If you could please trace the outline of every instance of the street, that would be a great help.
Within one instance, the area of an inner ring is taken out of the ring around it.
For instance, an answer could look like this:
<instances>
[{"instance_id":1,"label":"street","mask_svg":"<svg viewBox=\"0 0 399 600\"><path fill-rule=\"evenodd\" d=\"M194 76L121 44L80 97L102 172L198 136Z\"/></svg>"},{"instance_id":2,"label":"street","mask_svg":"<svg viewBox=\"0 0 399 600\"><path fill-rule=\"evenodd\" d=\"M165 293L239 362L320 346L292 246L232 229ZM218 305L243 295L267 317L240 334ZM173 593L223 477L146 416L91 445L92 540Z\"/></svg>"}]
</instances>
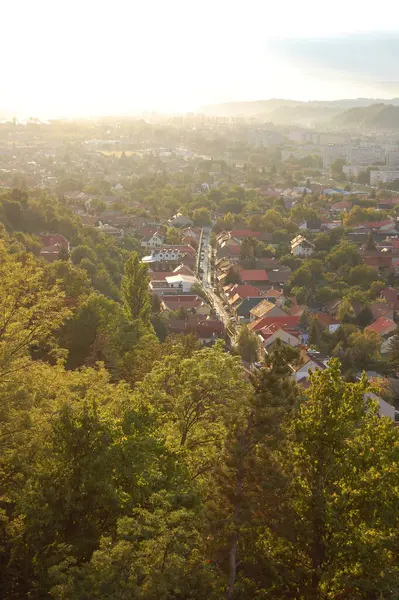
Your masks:
<instances>
[{"instance_id":1,"label":"street","mask_svg":"<svg viewBox=\"0 0 399 600\"><path fill-rule=\"evenodd\" d=\"M219 317L223 322L226 328L231 328L230 314L225 308L221 299L213 290L212 281L212 254L213 250L210 243L211 227L203 228L203 241L201 250L200 267L202 270L202 283L209 300Z\"/></svg>"}]
</instances>

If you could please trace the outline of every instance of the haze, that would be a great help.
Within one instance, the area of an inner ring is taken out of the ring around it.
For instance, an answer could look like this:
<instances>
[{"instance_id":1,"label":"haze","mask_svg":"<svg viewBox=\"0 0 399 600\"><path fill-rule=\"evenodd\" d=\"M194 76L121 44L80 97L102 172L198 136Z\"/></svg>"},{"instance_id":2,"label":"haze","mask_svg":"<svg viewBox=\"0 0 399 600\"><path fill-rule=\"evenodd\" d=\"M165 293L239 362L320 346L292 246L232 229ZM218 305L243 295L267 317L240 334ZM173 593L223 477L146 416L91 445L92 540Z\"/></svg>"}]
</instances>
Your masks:
<instances>
[{"instance_id":1,"label":"haze","mask_svg":"<svg viewBox=\"0 0 399 600\"><path fill-rule=\"evenodd\" d=\"M3 59L0 87L0 115L53 117L116 114L131 114L145 110L172 111L193 111L206 104L239 100L251 100L275 97L303 100L324 100L362 96L388 98L399 95L398 37L390 25L399 11L394 0L385 1L383 11L368 11L364 3L340 0L324 6L314 0L269 3L261 0L248 0L245 4L223 0L194 3L181 0L101 3L90 0L57 3L43 0L33 3L19 0L7 4L2 11L4 29L0 41L0 48Z\"/></svg>"}]
</instances>

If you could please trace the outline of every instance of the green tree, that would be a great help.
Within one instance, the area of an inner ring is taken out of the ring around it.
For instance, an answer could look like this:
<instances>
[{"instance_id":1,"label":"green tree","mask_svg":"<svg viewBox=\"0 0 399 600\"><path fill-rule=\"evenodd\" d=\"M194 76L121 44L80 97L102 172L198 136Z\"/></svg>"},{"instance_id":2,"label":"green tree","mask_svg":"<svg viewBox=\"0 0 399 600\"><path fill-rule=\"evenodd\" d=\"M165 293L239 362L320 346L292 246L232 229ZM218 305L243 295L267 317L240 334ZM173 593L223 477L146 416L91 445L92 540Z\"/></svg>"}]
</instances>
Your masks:
<instances>
[{"instance_id":1,"label":"green tree","mask_svg":"<svg viewBox=\"0 0 399 600\"><path fill-rule=\"evenodd\" d=\"M150 295L148 290L149 280L147 266L141 262L137 253L132 253L130 257L125 264L124 273L121 285L121 292L125 310L131 321L140 320L145 326L149 326L151 309Z\"/></svg>"},{"instance_id":2,"label":"green tree","mask_svg":"<svg viewBox=\"0 0 399 600\"><path fill-rule=\"evenodd\" d=\"M399 519L395 506L397 501L398 470L391 467L398 461L399 435L389 419L379 418L377 406L365 400L366 380L356 384L345 383L341 376L339 361L333 361L327 370L313 374L307 400L300 407L296 418L291 419L288 426L291 439L284 454L287 468L292 475L292 501L295 517L291 523L292 533L286 546L293 562L283 552L284 560L296 565L297 571L291 582L297 589L296 597L320 600L327 597L336 598L394 598L398 589L398 564L394 548L399 541L396 530Z\"/></svg>"},{"instance_id":3,"label":"green tree","mask_svg":"<svg viewBox=\"0 0 399 600\"><path fill-rule=\"evenodd\" d=\"M333 176L340 178L343 174L343 167L346 163L346 160L342 158L337 158L331 163L330 168Z\"/></svg>"},{"instance_id":4,"label":"green tree","mask_svg":"<svg viewBox=\"0 0 399 600\"><path fill-rule=\"evenodd\" d=\"M195 225L199 227L208 226L211 222L211 214L210 210L204 207L200 207L202 208L198 208L193 211L193 220Z\"/></svg>"},{"instance_id":5,"label":"green tree","mask_svg":"<svg viewBox=\"0 0 399 600\"><path fill-rule=\"evenodd\" d=\"M258 358L259 348L259 342L258 337L255 333L248 329L246 325L240 326L239 332L237 338L237 349L239 354L244 361L251 363L255 362Z\"/></svg>"}]
</instances>

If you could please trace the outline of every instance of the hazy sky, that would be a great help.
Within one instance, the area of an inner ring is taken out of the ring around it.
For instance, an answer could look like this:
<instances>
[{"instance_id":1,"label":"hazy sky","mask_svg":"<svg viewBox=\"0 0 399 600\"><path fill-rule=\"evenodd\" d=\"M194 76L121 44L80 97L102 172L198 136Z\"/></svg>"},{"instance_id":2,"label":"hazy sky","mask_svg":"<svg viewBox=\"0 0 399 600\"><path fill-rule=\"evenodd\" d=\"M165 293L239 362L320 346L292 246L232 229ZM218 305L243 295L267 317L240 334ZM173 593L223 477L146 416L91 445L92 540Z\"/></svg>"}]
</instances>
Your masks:
<instances>
[{"instance_id":1,"label":"hazy sky","mask_svg":"<svg viewBox=\"0 0 399 600\"><path fill-rule=\"evenodd\" d=\"M399 24L398 0L385 0L379 11L375 3L370 11L363 0L334 0L329 3L312 0L245 0L202 0L198 3L191 0L78 0L8 0L2 4L0 109L27 116L86 115L129 113L140 110L194 110L204 104L236 100L250 100L280 97L304 100L367 96L391 97L399 94L399 35L392 31L393 24Z\"/></svg>"}]
</instances>

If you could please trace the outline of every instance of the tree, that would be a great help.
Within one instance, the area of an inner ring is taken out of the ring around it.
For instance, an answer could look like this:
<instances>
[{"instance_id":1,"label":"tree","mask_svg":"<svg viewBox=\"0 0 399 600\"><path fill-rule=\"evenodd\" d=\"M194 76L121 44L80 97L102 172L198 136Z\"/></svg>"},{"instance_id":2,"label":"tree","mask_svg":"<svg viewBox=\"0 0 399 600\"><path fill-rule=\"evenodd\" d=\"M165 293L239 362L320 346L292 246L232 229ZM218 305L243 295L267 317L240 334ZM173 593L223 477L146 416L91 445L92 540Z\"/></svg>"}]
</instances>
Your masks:
<instances>
[{"instance_id":1,"label":"tree","mask_svg":"<svg viewBox=\"0 0 399 600\"><path fill-rule=\"evenodd\" d=\"M121 292L125 310L127 314L132 321L139 320L147 327L149 326L151 309L150 295L148 290L149 280L147 266L140 261L138 254L133 252L125 264L124 273L121 285Z\"/></svg>"},{"instance_id":2,"label":"tree","mask_svg":"<svg viewBox=\"0 0 399 600\"><path fill-rule=\"evenodd\" d=\"M257 554L254 545L259 530L264 540L263 531L269 526L276 534L282 522L280 514L281 502L285 492L286 481L279 468L275 453L283 443L284 437L283 425L288 418L294 406L299 400L299 391L291 376L290 361L297 356L296 350L287 346L277 340L264 365L252 376L253 394L249 395L245 415L232 415L224 450L223 463L217 475L219 497L221 501L213 529L222 540L223 554L215 554L218 564L225 565L227 584L226 599L231 600L239 593L239 597L249 597L248 593L252 586L251 579L259 573ZM237 585L238 568L242 574ZM249 588L245 594L246 585Z\"/></svg>"},{"instance_id":3,"label":"tree","mask_svg":"<svg viewBox=\"0 0 399 600\"><path fill-rule=\"evenodd\" d=\"M396 372L399 372L399 328L397 328L393 336L391 337L389 345L389 360Z\"/></svg>"},{"instance_id":4,"label":"tree","mask_svg":"<svg viewBox=\"0 0 399 600\"><path fill-rule=\"evenodd\" d=\"M348 283L353 286L360 286L364 289L369 289L371 285L374 281L378 280L379 275L377 269L371 266L363 264L364 265L358 265L350 269L348 277Z\"/></svg>"},{"instance_id":5,"label":"tree","mask_svg":"<svg viewBox=\"0 0 399 600\"><path fill-rule=\"evenodd\" d=\"M210 210L205 207L200 207L202 208L198 208L193 211L193 220L195 225L200 227L209 225L211 222L211 214Z\"/></svg>"},{"instance_id":6,"label":"tree","mask_svg":"<svg viewBox=\"0 0 399 600\"><path fill-rule=\"evenodd\" d=\"M233 266L228 270L227 275L225 281L226 285L231 284L237 284L242 283L239 270L237 267Z\"/></svg>"},{"instance_id":7,"label":"tree","mask_svg":"<svg viewBox=\"0 0 399 600\"><path fill-rule=\"evenodd\" d=\"M338 246L334 247L328 256L327 261L331 269L338 269L343 266L355 266L361 264L361 257L357 247L354 243L344 240Z\"/></svg>"},{"instance_id":8,"label":"tree","mask_svg":"<svg viewBox=\"0 0 399 600\"><path fill-rule=\"evenodd\" d=\"M47 282L45 268L38 264L32 256L26 255L12 255L7 252L7 248L4 242L0 239L0 277L2 284L0 290L0 382L17 369L23 370L29 358L29 351L40 346L54 346L54 333L70 315L70 311L65 304L65 294L57 283L47 287Z\"/></svg>"},{"instance_id":9,"label":"tree","mask_svg":"<svg viewBox=\"0 0 399 600\"><path fill-rule=\"evenodd\" d=\"M242 241L240 248L240 258L241 260L250 259L255 257L255 252L257 245L257 241L255 238L249 237L245 237Z\"/></svg>"},{"instance_id":10,"label":"tree","mask_svg":"<svg viewBox=\"0 0 399 600\"><path fill-rule=\"evenodd\" d=\"M319 349L320 349L322 342L322 338L325 328L317 317L313 317L311 321L309 331L309 343Z\"/></svg>"},{"instance_id":11,"label":"tree","mask_svg":"<svg viewBox=\"0 0 399 600\"><path fill-rule=\"evenodd\" d=\"M256 333L250 331L246 325L240 326L240 329L237 338L237 348L238 352L243 360L249 363L255 362L258 358L259 346L259 342Z\"/></svg>"},{"instance_id":12,"label":"tree","mask_svg":"<svg viewBox=\"0 0 399 600\"><path fill-rule=\"evenodd\" d=\"M343 167L346 163L346 160L342 158L337 158L332 162L330 166L331 170L333 176L340 178L343 174Z\"/></svg>"},{"instance_id":13,"label":"tree","mask_svg":"<svg viewBox=\"0 0 399 600\"><path fill-rule=\"evenodd\" d=\"M308 397L288 424L290 439L284 456L287 470L292 474L291 497L294 519L291 523L292 530L285 544L289 554L283 552L284 560L296 566L296 573L291 579L291 585L297 587L297 597L321 600L328 596L332 598L394 598L398 589L398 562L391 550L399 542L396 530L399 518L396 508L399 472L391 467L399 458L399 433L388 419L379 418L377 406L366 399L367 383L364 379L358 384L346 384L341 376L339 361L331 361L329 369L311 375Z\"/></svg>"}]
</instances>

